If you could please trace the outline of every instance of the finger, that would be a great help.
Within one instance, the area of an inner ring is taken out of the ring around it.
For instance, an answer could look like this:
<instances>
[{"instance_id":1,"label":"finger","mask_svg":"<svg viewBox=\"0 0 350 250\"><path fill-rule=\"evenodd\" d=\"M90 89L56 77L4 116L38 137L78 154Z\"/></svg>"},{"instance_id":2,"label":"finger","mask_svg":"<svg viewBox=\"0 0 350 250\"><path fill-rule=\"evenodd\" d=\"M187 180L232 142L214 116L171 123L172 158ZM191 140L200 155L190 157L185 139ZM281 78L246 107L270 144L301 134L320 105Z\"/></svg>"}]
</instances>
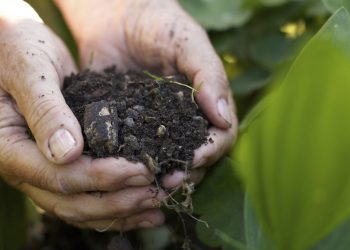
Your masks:
<instances>
[{"instance_id":1,"label":"finger","mask_svg":"<svg viewBox=\"0 0 350 250\"><path fill-rule=\"evenodd\" d=\"M97 190L106 191L112 191L129 186L137 186L148 185L154 180L154 176L142 163L132 163L123 158L116 159L111 157L103 159L93 159L87 156L82 156L77 160L71 163L59 166L47 160L41 153L34 142L29 139L24 126L26 121L16 112L15 105L6 93L0 90L0 166L0 174L14 180L13 186L23 181L31 184L40 188L47 189L54 192L71 193Z\"/></svg>"},{"instance_id":2,"label":"finger","mask_svg":"<svg viewBox=\"0 0 350 250\"><path fill-rule=\"evenodd\" d=\"M188 17L178 21L175 40L176 54L176 64L181 73L185 73L199 91L196 95L196 99L199 104L211 122L217 127L224 129L231 127L236 122L235 117L230 110L235 109L233 102L230 102L231 97L229 89L227 77L222 63L211 44L204 30L192 20Z\"/></svg>"},{"instance_id":3,"label":"finger","mask_svg":"<svg viewBox=\"0 0 350 250\"><path fill-rule=\"evenodd\" d=\"M29 126L42 153L51 161L60 164L65 163L77 158L81 154L83 146L83 140L80 126L72 112L66 104L60 90L65 75L75 70L73 62L62 42L42 24L31 20L22 20L11 24L2 30L1 35L2 45L0 49L0 61L1 65L7 65L0 68L0 74L4 76L1 82L1 87L14 98L20 111L24 116Z\"/></svg>"},{"instance_id":4,"label":"finger","mask_svg":"<svg viewBox=\"0 0 350 250\"><path fill-rule=\"evenodd\" d=\"M199 168L191 170L190 175L189 182L191 182L195 184L196 185L198 185L203 179L206 173L206 168Z\"/></svg>"},{"instance_id":5,"label":"finger","mask_svg":"<svg viewBox=\"0 0 350 250\"><path fill-rule=\"evenodd\" d=\"M91 221L83 223L75 223L74 225L81 228L87 228L94 229L100 232L110 231L114 230L119 231L127 231L140 228L152 228L157 227L163 224L165 219L163 212L159 209L150 209L143 212L127 217L123 219L118 219L120 218L98 221Z\"/></svg>"},{"instance_id":6,"label":"finger","mask_svg":"<svg viewBox=\"0 0 350 250\"><path fill-rule=\"evenodd\" d=\"M233 119L234 122L230 128L226 130L220 129L215 127L211 127L208 132L209 132L208 138L211 138L208 143L201 146L200 148L196 149L192 163L192 168L204 167L212 165L226 153L237 138L238 123L236 119ZM232 117L234 116L234 111L233 109L230 110ZM233 102L231 98L228 103Z\"/></svg>"},{"instance_id":7,"label":"finger","mask_svg":"<svg viewBox=\"0 0 350 250\"><path fill-rule=\"evenodd\" d=\"M172 189L182 185L184 181L191 182L197 185L201 182L204 177L206 172L206 168L199 168L188 171L190 172L187 174L183 171L175 171L171 174L168 174L163 177L162 178L162 186L166 189Z\"/></svg>"},{"instance_id":8,"label":"finger","mask_svg":"<svg viewBox=\"0 0 350 250\"><path fill-rule=\"evenodd\" d=\"M162 177L161 182L163 187L167 189L176 188L174 187L180 186L187 177L185 172L184 171L180 171L176 170L175 171Z\"/></svg>"},{"instance_id":9,"label":"finger","mask_svg":"<svg viewBox=\"0 0 350 250\"><path fill-rule=\"evenodd\" d=\"M233 131L231 128L229 131L216 128L209 128L209 135L214 141L205 145L202 145L199 149L195 150L193 162L193 167L191 168L205 167L209 166L213 164L224 155L233 143Z\"/></svg>"},{"instance_id":10,"label":"finger","mask_svg":"<svg viewBox=\"0 0 350 250\"><path fill-rule=\"evenodd\" d=\"M61 219L69 223L83 223L88 221L107 220L117 218L123 218L145 210L157 207L165 197L165 193L161 191L157 192L155 188L151 186L129 188L114 192L107 192L100 195L93 195L85 193L70 195L65 195L53 193L35 187L27 184L23 184L19 187L23 191L41 208L57 216Z\"/></svg>"},{"instance_id":11,"label":"finger","mask_svg":"<svg viewBox=\"0 0 350 250\"><path fill-rule=\"evenodd\" d=\"M72 163L64 165L58 166L47 161L41 154L36 147L34 143L28 140L22 141L15 141L8 150L4 156L7 161L7 171L6 175L12 172L15 178L14 179L25 181L35 186L55 192L64 193L73 193L89 191L112 191L129 186L141 186L148 185L153 182L154 176L142 163L132 163L123 158L116 159L111 157L103 159L92 159L87 156L83 156ZM5 157L10 154L12 156Z\"/></svg>"}]
</instances>

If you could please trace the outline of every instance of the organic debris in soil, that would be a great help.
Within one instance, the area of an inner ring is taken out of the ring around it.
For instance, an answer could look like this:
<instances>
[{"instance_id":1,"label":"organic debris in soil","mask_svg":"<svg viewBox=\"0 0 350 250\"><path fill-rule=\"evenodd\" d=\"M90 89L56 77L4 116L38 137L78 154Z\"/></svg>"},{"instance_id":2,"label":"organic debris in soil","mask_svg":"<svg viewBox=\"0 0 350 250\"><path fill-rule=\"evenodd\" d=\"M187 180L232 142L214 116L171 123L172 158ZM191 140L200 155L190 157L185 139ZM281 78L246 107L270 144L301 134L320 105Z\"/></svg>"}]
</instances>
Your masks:
<instances>
[{"instance_id":1,"label":"organic debris in soil","mask_svg":"<svg viewBox=\"0 0 350 250\"><path fill-rule=\"evenodd\" d=\"M176 169L185 170L190 166L194 155L194 150L207 143L208 129L210 125L204 115L193 100L194 89L190 87L186 78L172 78L166 77L162 78L154 76L148 73L136 73L118 74L113 67L107 69L102 73L90 71L84 71L77 74L73 74L65 79L63 93L67 103L70 107L80 123L82 128L85 142L84 153L96 157L120 156L132 161L141 161L156 174L162 175Z\"/></svg>"}]
</instances>

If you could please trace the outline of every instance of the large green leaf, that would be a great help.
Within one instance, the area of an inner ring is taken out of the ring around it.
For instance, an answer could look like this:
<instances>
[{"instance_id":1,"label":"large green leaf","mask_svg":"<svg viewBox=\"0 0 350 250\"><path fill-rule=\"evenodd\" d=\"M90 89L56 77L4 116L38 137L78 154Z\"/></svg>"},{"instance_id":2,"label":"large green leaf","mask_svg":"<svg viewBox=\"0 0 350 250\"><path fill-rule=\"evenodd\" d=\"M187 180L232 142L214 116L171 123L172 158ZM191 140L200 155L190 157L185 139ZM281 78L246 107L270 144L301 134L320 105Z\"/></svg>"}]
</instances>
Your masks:
<instances>
[{"instance_id":1,"label":"large green leaf","mask_svg":"<svg viewBox=\"0 0 350 250\"><path fill-rule=\"evenodd\" d=\"M223 30L231 27L235 27L240 26L247 22L251 16L252 12L242 7L243 0L179 0L183 7L194 17L198 20L201 25L208 29L219 30Z\"/></svg>"},{"instance_id":2,"label":"large green leaf","mask_svg":"<svg viewBox=\"0 0 350 250\"><path fill-rule=\"evenodd\" d=\"M350 232L350 220L347 221L341 225L329 235L324 239L319 242L316 246L311 249L313 250L348 250L350 245L350 236L349 238Z\"/></svg>"},{"instance_id":3,"label":"large green leaf","mask_svg":"<svg viewBox=\"0 0 350 250\"><path fill-rule=\"evenodd\" d=\"M252 120L246 132L241 138L235 154L241 175L246 185L254 206L265 230L278 249L285 250L300 250L309 248L350 216L350 183L348 179L350 175L350 154L346 151L350 146L350 111L349 107L350 91L350 59L349 55L350 37L350 17L345 9L341 9L333 15L323 28L310 42L303 50L294 63L287 76L274 93L268 107L257 118Z\"/></svg>"},{"instance_id":4,"label":"large green leaf","mask_svg":"<svg viewBox=\"0 0 350 250\"><path fill-rule=\"evenodd\" d=\"M245 197L244 214L245 236L247 244L247 250L273 250L273 248L271 244L267 239L260 224L257 219L256 216L255 212L249 201L248 197L247 196Z\"/></svg>"},{"instance_id":5,"label":"large green leaf","mask_svg":"<svg viewBox=\"0 0 350 250\"><path fill-rule=\"evenodd\" d=\"M26 206L25 199L23 195L19 192L13 189L6 184L0 179L0 196L1 200L0 205L0 250L16 250L20 249L24 245L26 238L27 225Z\"/></svg>"},{"instance_id":6,"label":"large green leaf","mask_svg":"<svg viewBox=\"0 0 350 250\"><path fill-rule=\"evenodd\" d=\"M224 158L212 168L205 180L199 187L194 196L194 201L195 213L201 215L200 219L206 221L210 227L208 229L204 223L198 223L196 228L199 238L205 243L213 247L222 246L222 250L240 250L244 248L244 236L243 213L244 194L236 177L232 162L229 158Z\"/></svg>"},{"instance_id":7,"label":"large green leaf","mask_svg":"<svg viewBox=\"0 0 350 250\"><path fill-rule=\"evenodd\" d=\"M245 231L247 246L247 250L275 250L271 243L267 238L257 218L254 210L249 201L247 196L245 200L244 213L244 219ZM332 233L317 243L316 246L312 247L311 250L348 250L350 245L350 237L349 239L350 231L350 219L335 229Z\"/></svg>"}]
</instances>

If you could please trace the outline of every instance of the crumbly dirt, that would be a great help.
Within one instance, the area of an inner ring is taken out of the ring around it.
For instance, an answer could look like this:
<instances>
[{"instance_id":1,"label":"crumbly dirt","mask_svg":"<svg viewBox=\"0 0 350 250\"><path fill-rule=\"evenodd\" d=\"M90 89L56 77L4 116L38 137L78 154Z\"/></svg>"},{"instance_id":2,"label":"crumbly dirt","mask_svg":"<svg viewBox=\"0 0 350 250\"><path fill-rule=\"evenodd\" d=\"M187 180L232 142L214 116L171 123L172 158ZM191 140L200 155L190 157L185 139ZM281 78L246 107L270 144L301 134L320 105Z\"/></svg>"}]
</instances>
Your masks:
<instances>
[{"instance_id":1,"label":"crumbly dirt","mask_svg":"<svg viewBox=\"0 0 350 250\"><path fill-rule=\"evenodd\" d=\"M106 157L110 156L123 157L132 161L141 161L152 171L159 176L177 169L184 170L190 166L196 149L212 140L208 138L208 129L210 124L193 99L193 90L181 84L190 85L185 77L161 78L145 73L134 73L120 74L116 73L115 68L110 68L101 73L86 71L77 74L73 74L65 79L63 93L67 103L81 124L85 142L83 153L95 157Z\"/></svg>"}]
</instances>

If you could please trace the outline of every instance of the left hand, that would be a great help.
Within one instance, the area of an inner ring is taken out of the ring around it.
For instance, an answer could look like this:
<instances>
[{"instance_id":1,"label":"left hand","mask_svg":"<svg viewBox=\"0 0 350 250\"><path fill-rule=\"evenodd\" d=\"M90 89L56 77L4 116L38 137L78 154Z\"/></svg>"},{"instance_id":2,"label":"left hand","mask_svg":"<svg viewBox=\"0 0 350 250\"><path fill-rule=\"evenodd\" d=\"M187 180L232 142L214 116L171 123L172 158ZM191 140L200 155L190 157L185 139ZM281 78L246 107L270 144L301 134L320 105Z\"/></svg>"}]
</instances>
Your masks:
<instances>
[{"instance_id":1,"label":"left hand","mask_svg":"<svg viewBox=\"0 0 350 250\"><path fill-rule=\"evenodd\" d=\"M195 88L202 84L200 92L196 95L196 99L202 109L214 126L209 131L215 143L209 143L196 150L193 163L192 177L194 182L199 182L204 175L204 168L197 168L211 165L221 157L228 149L232 143L237 133L237 121L233 99L222 63L213 48L205 32L179 5L175 0L112 0L108 1L88 0L56 0L77 42L79 48L82 67L100 70L112 65L116 65L118 71L122 71L147 69L159 71L166 76L178 72L185 74L193 83ZM183 179L183 173L176 173L171 176L166 176L163 181L163 185L169 187L178 185ZM90 61L93 54L92 64Z\"/></svg>"}]
</instances>

